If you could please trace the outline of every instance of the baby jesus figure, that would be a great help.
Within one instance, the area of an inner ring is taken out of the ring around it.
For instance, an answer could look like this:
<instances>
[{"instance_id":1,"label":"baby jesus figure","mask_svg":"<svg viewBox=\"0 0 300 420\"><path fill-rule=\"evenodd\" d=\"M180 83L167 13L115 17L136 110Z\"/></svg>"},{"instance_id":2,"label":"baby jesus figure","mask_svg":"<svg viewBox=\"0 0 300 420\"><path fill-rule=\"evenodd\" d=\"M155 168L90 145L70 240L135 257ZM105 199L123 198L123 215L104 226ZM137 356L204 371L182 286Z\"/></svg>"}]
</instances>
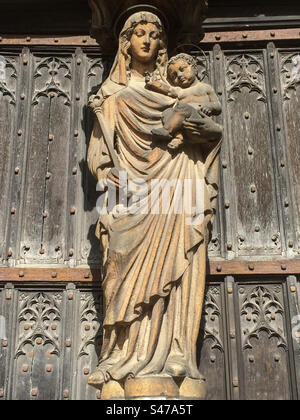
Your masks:
<instances>
[{"instance_id":1,"label":"baby jesus figure","mask_svg":"<svg viewBox=\"0 0 300 420\"><path fill-rule=\"evenodd\" d=\"M153 141L168 141L168 148L172 150L177 149L183 144L184 140L183 133L183 124L185 120L196 124L201 124L201 119L204 117L221 114L221 105L213 88L209 85L200 81L197 76L198 72L197 64L193 57L187 54L181 53L171 58L168 63L167 74L168 81L172 86L157 79L151 79L150 74L146 75L146 88L153 91L176 98L177 100L174 107L166 110L162 113L162 117L163 127L158 129L152 129ZM201 137L196 141L201 143ZM193 143L195 140L195 136L193 136Z\"/></svg>"}]
</instances>

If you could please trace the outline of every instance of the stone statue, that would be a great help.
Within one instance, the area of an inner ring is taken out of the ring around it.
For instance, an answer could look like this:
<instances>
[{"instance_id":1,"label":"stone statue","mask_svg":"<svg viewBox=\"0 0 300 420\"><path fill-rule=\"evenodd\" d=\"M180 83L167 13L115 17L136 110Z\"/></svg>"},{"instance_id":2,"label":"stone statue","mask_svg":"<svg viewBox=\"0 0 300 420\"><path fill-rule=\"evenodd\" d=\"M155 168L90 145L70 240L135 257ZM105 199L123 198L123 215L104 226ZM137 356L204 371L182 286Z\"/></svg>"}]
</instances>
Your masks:
<instances>
[{"instance_id":1,"label":"stone statue","mask_svg":"<svg viewBox=\"0 0 300 420\"><path fill-rule=\"evenodd\" d=\"M196 354L196 345L200 324L206 272L206 249L209 241L212 221L215 213L218 188L218 156L223 128L213 121L210 115L220 113L220 105L212 88L199 82L192 62L192 81L184 83L181 69L176 67L177 60L168 62L166 36L161 20L157 15L147 11L135 13L128 18L120 34L118 51L110 74L97 95L90 98L90 105L97 115L88 150L88 165L95 178L110 189L117 187L121 197L120 173L125 171L129 184L144 186L138 209L133 198L138 196L135 190L128 193L122 203L122 210L100 215L96 233L100 239L104 267L102 283L104 299L103 343L98 367L89 378L89 384L102 389L102 399L131 398L204 398L204 379L198 370ZM188 211L179 207L181 187L192 183L187 181L196 181L187 193L193 201L197 199L197 185L201 186L201 213L197 206ZM170 183L168 211L156 211L164 206L166 196L162 185ZM170 148L168 144L174 140L179 143ZM169 126L166 121L166 112L170 117ZM149 209L149 203L155 204Z\"/></svg>"}]
</instances>

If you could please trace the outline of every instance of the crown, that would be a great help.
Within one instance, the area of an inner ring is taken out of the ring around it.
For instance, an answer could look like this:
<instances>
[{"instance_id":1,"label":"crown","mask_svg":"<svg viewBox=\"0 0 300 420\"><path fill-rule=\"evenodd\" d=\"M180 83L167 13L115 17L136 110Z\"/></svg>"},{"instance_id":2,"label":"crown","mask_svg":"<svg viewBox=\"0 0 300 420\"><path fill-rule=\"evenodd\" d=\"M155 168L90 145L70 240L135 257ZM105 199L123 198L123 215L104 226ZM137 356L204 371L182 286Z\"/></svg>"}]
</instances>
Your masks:
<instances>
[{"instance_id":1,"label":"crown","mask_svg":"<svg viewBox=\"0 0 300 420\"><path fill-rule=\"evenodd\" d=\"M205 12L207 8L207 0L146 0L147 3L141 3L136 0L88 0L92 11L92 16L91 35L98 43L106 53L113 54L117 43L119 34L127 18L138 11L149 11L157 15L161 20L168 35L170 51L179 43L194 43L198 44L203 37L203 33L201 24L205 17Z\"/></svg>"}]
</instances>

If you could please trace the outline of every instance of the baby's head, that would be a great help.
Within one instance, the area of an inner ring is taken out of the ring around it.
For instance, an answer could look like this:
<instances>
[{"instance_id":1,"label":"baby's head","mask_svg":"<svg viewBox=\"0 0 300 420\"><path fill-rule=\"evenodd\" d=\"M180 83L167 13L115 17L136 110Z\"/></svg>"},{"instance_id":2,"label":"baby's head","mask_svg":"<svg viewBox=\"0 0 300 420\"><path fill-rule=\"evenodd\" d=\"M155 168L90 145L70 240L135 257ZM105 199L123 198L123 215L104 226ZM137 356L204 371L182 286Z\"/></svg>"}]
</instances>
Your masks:
<instances>
[{"instance_id":1,"label":"baby's head","mask_svg":"<svg viewBox=\"0 0 300 420\"><path fill-rule=\"evenodd\" d=\"M168 67L167 71L168 79L172 85L181 87L182 88L187 88L191 86L197 78L198 70L196 62L193 57L189 55L184 53L180 53L170 59L168 63Z\"/></svg>"}]
</instances>

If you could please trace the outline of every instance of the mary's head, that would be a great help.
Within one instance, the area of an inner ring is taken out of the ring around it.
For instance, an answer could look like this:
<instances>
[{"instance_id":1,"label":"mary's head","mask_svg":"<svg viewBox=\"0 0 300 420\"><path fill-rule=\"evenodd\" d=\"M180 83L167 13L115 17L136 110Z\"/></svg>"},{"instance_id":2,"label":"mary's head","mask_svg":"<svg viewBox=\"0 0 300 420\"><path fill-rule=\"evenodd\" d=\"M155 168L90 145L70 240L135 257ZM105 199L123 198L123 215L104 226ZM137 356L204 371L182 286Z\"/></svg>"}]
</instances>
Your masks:
<instances>
[{"instance_id":1,"label":"mary's head","mask_svg":"<svg viewBox=\"0 0 300 420\"><path fill-rule=\"evenodd\" d=\"M152 67L153 71L163 76L165 75L168 58L167 53L167 44L165 31L162 23L158 16L150 12L137 12L129 17L125 23L123 28L120 33L119 40L119 49L111 75L111 80L122 85L126 85L130 77L131 71L137 63Z\"/></svg>"}]
</instances>

